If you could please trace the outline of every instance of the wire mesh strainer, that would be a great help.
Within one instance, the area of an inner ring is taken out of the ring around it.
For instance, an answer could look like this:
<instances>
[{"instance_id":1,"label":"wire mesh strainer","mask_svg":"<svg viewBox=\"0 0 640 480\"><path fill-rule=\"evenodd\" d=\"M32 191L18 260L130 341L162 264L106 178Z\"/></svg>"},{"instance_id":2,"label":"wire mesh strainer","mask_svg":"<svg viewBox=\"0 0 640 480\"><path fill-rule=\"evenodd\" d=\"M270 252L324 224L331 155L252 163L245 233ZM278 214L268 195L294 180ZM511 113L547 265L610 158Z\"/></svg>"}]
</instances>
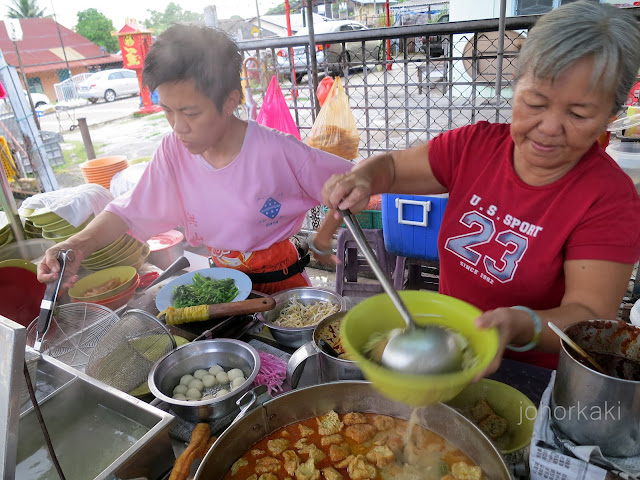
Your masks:
<instances>
[{"instance_id":1,"label":"wire mesh strainer","mask_svg":"<svg viewBox=\"0 0 640 480\"><path fill-rule=\"evenodd\" d=\"M176 348L175 340L165 325L153 316L142 310L132 309L123 314L119 322L101 339L93 350L85 370L88 375L124 392L131 392L146 381L149 373L155 362L167 353Z\"/></svg>"},{"instance_id":2,"label":"wire mesh strainer","mask_svg":"<svg viewBox=\"0 0 640 480\"><path fill-rule=\"evenodd\" d=\"M54 311L49 329L42 343L41 351L78 370L84 371L92 351L102 337L119 321L119 317L109 308L100 305L89 303L79 302L57 306ZM37 322L37 317L29 326L27 330L27 342L30 346L34 346L36 338Z\"/></svg>"}]
</instances>

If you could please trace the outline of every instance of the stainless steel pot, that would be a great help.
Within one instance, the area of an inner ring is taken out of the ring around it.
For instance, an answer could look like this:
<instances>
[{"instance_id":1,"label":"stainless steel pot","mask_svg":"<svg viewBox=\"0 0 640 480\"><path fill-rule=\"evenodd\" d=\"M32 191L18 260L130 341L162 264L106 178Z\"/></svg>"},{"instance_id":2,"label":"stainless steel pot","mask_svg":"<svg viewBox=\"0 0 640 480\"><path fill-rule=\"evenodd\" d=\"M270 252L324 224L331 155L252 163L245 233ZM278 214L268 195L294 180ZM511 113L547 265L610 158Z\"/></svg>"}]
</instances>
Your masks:
<instances>
[{"instance_id":1,"label":"stainless steel pot","mask_svg":"<svg viewBox=\"0 0 640 480\"><path fill-rule=\"evenodd\" d=\"M315 327L312 340L301 347L293 353L287 365L287 381L292 388L296 388L306 362L310 357L318 356L319 373L322 382L327 382L343 380L364 380L363 374L356 362L350 360L338 358L327 353L319 345L319 341L322 337L321 334L327 327L331 326L335 327L335 334L338 335L340 322L347 312L341 311L329 316L324 319Z\"/></svg>"},{"instance_id":2,"label":"stainless steel pot","mask_svg":"<svg viewBox=\"0 0 640 480\"><path fill-rule=\"evenodd\" d=\"M585 445L598 445L603 454L623 457L640 455L640 382L625 380L601 374L584 365L576 359L563 342L552 397L552 420L567 437L578 444ZM640 360L640 329L621 321L605 320L590 320L575 323L565 328L565 333L581 347L590 352L619 354L631 359Z\"/></svg>"},{"instance_id":3,"label":"stainless steel pot","mask_svg":"<svg viewBox=\"0 0 640 480\"><path fill-rule=\"evenodd\" d=\"M346 310L346 302L343 297L332 291L320 288L308 287L302 287L285 290L272 296L276 301L276 307L268 312L257 313L257 318L268 327L271 334L276 341L282 345L290 347L297 348L311 341L313 337L314 325L306 327L285 327L277 325L273 323L278 317L281 311L290 301L294 299L306 305L318 301L330 301L338 305L340 311Z\"/></svg>"},{"instance_id":4,"label":"stainless steel pot","mask_svg":"<svg viewBox=\"0 0 640 480\"><path fill-rule=\"evenodd\" d=\"M172 411L185 420L193 422L211 421L228 415L240 409L236 402L250 389L260 368L260 359L256 350L247 343L237 340L225 338L199 341L186 344L170 352L158 360L152 368L148 377L149 388L155 397L171 405ZM240 368L244 373L246 380L242 386L221 397L208 400L190 401L177 400L172 398L173 389L179 382L183 375L192 373L198 369L207 369L217 363L225 369Z\"/></svg>"},{"instance_id":5,"label":"stainless steel pot","mask_svg":"<svg viewBox=\"0 0 640 480\"><path fill-rule=\"evenodd\" d=\"M250 412L222 434L214 444L202 461L195 475L195 480L220 480L230 468L234 461L242 455L255 443L262 438L289 424L327 413L331 410L341 413L353 411L378 413L408 419L411 412L411 407L390 400L380 394L367 382L336 382L313 386L289 392L265 403ZM443 404L436 404L419 410L419 421L420 425L442 436L462 451L481 467L486 477L495 480L510 480L510 474L499 452L475 425L454 409Z\"/></svg>"},{"instance_id":6,"label":"stainless steel pot","mask_svg":"<svg viewBox=\"0 0 640 480\"><path fill-rule=\"evenodd\" d=\"M178 231L173 230L162 235L172 234L174 236L167 241L167 243L158 248L158 244L154 244L154 247L147 258L147 261L161 269L164 270L184 254L184 237L182 233ZM161 235L153 238L160 238L163 236ZM153 240L152 238L149 242L150 245ZM171 244L176 241L178 243Z\"/></svg>"}]
</instances>

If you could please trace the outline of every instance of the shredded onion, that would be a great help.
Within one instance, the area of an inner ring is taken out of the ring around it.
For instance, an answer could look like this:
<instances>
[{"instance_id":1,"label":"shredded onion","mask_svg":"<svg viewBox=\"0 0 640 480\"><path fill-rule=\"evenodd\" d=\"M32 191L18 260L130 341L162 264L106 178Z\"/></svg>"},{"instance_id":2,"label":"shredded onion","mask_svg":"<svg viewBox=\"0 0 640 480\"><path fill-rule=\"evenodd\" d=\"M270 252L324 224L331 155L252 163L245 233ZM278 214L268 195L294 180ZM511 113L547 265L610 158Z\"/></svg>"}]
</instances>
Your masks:
<instances>
[{"instance_id":1,"label":"shredded onion","mask_svg":"<svg viewBox=\"0 0 640 480\"><path fill-rule=\"evenodd\" d=\"M286 377L286 371L287 363L277 356L264 352L259 352L259 356L261 361L261 367L254 381L254 385L263 385L267 386L269 393L273 395L278 392L283 392L282 385Z\"/></svg>"},{"instance_id":2,"label":"shredded onion","mask_svg":"<svg viewBox=\"0 0 640 480\"><path fill-rule=\"evenodd\" d=\"M278 317L273 323L280 326L287 327L303 327L315 325L328 316L339 311L339 306L329 301L318 301L305 305L294 298L282 309Z\"/></svg>"}]
</instances>

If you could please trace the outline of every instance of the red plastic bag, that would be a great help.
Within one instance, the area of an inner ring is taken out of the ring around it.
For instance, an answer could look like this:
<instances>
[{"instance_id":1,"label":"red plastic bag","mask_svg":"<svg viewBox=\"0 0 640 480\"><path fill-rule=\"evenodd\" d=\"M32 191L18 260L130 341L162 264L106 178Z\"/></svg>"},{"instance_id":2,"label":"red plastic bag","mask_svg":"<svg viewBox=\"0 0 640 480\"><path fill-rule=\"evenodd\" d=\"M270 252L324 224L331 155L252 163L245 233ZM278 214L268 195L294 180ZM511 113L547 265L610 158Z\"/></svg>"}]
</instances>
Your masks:
<instances>
[{"instance_id":1,"label":"red plastic bag","mask_svg":"<svg viewBox=\"0 0 640 480\"><path fill-rule=\"evenodd\" d=\"M317 89L317 96L320 106L323 106L324 102L330 91L334 83L334 79L328 75L327 77L323 78L319 85Z\"/></svg>"},{"instance_id":2,"label":"red plastic bag","mask_svg":"<svg viewBox=\"0 0 640 480\"><path fill-rule=\"evenodd\" d=\"M297 127L292 117L275 75L273 76L268 88L261 108L256 120L259 124L293 135L299 139L300 135Z\"/></svg>"}]
</instances>

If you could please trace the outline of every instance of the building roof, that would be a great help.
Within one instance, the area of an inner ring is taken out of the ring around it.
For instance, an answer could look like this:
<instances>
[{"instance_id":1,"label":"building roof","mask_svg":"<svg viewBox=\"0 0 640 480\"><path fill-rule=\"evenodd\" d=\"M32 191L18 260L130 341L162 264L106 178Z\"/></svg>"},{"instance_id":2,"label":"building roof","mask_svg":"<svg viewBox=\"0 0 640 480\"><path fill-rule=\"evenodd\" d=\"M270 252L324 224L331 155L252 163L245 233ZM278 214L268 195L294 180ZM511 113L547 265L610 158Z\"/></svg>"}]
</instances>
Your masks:
<instances>
[{"instance_id":1,"label":"building roof","mask_svg":"<svg viewBox=\"0 0 640 480\"><path fill-rule=\"evenodd\" d=\"M260 18L261 25L267 24L271 24L284 29L287 28L286 16L284 13L279 15L261 15ZM294 33L303 28L302 13L290 13L291 28L293 33ZM327 18L321 15L314 13L313 16L314 23L320 23L328 20ZM253 17L247 21L256 25L257 17Z\"/></svg>"},{"instance_id":2,"label":"building roof","mask_svg":"<svg viewBox=\"0 0 640 480\"><path fill-rule=\"evenodd\" d=\"M58 24L60 35L55 21L50 18L22 18L20 22L23 33L23 41L16 42L25 73L30 73L47 71L68 68L65 59L65 53L70 67L97 65L121 61L121 57L102 52L99 46L80 35ZM19 64L13 42L9 38L5 27L0 27L0 48L8 64L17 67Z\"/></svg>"}]
</instances>

